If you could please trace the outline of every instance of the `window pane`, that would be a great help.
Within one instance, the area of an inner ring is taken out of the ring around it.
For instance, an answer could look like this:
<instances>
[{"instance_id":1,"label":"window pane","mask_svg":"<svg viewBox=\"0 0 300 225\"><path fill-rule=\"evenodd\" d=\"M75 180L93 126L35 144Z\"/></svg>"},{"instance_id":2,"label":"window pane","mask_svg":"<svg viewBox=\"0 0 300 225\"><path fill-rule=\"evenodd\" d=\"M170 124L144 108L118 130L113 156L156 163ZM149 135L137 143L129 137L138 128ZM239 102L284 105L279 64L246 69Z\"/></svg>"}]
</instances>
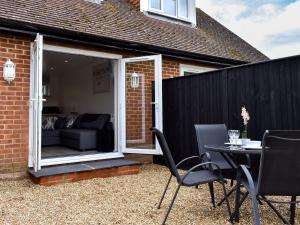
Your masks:
<instances>
[{"instance_id":1,"label":"window pane","mask_svg":"<svg viewBox=\"0 0 300 225\"><path fill-rule=\"evenodd\" d=\"M167 14L174 16L176 16L176 0L164 0L164 12Z\"/></svg>"},{"instance_id":2,"label":"window pane","mask_svg":"<svg viewBox=\"0 0 300 225\"><path fill-rule=\"evenodd\" d=\"M151 8L152 8L156 9L161 10L161 0L151 0Z\"/></svg>"},{"instance_id":3,"label":"window pane","mask_svg":"<svg viewBox=\"0 0 300 225\"><path fill-rule=\"evenodd\" d=\"M188 18L188 0L179 0L179 16L182 17Z\"/></svg>"}]
</instances>

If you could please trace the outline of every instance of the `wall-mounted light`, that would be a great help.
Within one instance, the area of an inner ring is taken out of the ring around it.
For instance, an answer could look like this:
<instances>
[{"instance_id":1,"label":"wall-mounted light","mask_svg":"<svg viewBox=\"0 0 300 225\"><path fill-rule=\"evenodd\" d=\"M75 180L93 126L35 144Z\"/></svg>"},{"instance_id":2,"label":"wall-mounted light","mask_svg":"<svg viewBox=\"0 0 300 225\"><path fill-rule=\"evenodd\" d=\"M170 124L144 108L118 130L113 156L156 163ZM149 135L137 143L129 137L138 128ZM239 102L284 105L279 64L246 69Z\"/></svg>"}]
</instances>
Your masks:
<instances>
[{"instance_id":1,"label":"wall-mounted light","mask_svg":"<svg viewBox=\"0 0 300 225\"><path fill-rule=\"evenodd\" d=\"M139 75L138 74L134 72L133 74L132 72L131 79L131 86L134 90L135 89L139 87Z\"/></svg>"},{"instance_id":2,"label":"wall-mounted light","mask_svg":"<svg viewBox=\"0 0 300 225\"><path fill-rule=\"evenodd\" d=\"M4 63L3 70L3 76L4 80L8 82L8 83L12 82L15 78L15 64L9 59Z\"/></svg>"}]
</instances>

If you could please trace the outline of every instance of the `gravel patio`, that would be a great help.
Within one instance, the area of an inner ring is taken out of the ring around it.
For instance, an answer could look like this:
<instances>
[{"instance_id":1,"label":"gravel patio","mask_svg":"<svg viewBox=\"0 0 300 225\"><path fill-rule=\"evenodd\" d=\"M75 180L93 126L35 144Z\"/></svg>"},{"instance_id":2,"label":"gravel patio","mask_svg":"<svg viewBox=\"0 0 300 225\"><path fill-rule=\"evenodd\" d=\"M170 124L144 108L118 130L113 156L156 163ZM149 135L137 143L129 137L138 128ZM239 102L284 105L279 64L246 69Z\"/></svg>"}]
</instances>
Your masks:
<instances>
[{"instance_id":1,"label":"gravel patio","mask_svg":"<svg viewBox=\"0 0 300 225\"><path fill-rule=\"evenodd\" d=\"M166 208L174 191L175 185L174 181L161 210L157 210L156 206L161 195L169 173L165 167L154 165L146 165L142 167L140 174L136 175L90 180L73 183L68 183L50 187L46 187L35 185L26 179L14 181L0 181L0 224L8 225L27 224L33 225L37 224L50 225L54 224L91 225L130 224L134 225L147 224L160 224L166 211ZM216 224L230 224L227 220L228 216L226 210L225 204L221 207L214 209L211 205L209 192L206 184L198 189L192 188L182 188L177 200L168 220L168 224L195 224L199 225ZM276 216L266 205L260 207L261 217L262 224L282 224ZM252 224L252 218L250 200L241 210L241 220L240 224ZM284 215L288 215L288 205L283 205L279 209L283 211ZM221 198L221 190L219 185L216 185L218 189L216 195L217 199ZM296 224L300 224L299 217L299 207L298 205L296 217Z\"/></svg>"}]
</instances>

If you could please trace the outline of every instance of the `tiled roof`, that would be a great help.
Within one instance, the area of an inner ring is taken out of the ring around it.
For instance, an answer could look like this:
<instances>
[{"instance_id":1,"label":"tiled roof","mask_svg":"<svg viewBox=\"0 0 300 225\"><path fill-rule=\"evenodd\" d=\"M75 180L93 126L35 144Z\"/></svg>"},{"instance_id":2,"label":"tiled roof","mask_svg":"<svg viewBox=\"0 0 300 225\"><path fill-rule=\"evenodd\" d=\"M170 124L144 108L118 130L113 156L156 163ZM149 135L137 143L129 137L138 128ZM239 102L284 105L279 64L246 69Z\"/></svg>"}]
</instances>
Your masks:
<instances>
[{"instance_id":1,"label":"tiled roof","mask_svg":"<svg viewBox=\"0 0 300 225\"><path fill-rule=\"evenodd\" d=\"M268 58L237 36L221 25L198 8L197 11L197 29L187 26L149 17L140 12L126 0L104 0L101 4L97 4L83 0L1 0L0 9L0 24L5 25L1 21L7 20L20 22L25 24L38 25L93 35L99 37L138 43L153 46L158 46L163 48L210 56L243 61L252 62L267 60Z\"/></svg>"}]
</instances>

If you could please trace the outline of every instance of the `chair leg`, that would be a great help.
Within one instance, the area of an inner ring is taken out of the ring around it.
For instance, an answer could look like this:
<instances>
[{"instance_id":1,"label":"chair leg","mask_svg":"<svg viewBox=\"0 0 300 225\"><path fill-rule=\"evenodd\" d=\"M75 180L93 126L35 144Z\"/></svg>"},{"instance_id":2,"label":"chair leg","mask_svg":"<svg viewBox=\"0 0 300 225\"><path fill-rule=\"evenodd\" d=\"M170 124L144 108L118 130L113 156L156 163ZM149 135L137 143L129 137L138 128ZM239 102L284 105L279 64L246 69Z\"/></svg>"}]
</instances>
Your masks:
<instances>
[{"instance_id":1,"label":"chair leg","mask_svg":"<svg viewBox=\"0 0 300 225\"><path fill-rule=\"evenodd\" d=\"M232 224L233 222L233 220L231 216L231 211L230 206L227 195L225 186L224 181L223 179L222 186L224 194L224 196L226 203L229 215L230 221Z\"/></svg>"},{"instance_id":2,"label":"chair leg","mask_svg":"<svg viewBox=\"0 0 300 225\"><path fill-rule=\"evenodd\" d=\"M179 184L174 195L169 207L164 219L164 220L162 224L162 225L166 225L165 224L170 213L176 198L178 193L181 186L181 184Z\"/></svg>"},{"instance_id":3,"label":"chair leg","mask_svg":"<svg viewBox=\"0 0 300 225\"><path fill-rule=\"evenodd\" d=\"M209 189L211 197L211 201L213 205L214 209L216 207L215 204L215 203L214 188L213 183L209 183L208 186L209 184Z\"/></svg>"},{"instance_id":4,"label":"chair leg","mask_svg":"<svg viewBox=\"0 0 300 225\"><path fill-rule=\"evenodd\" d=\"M232 193L236 190L236 186L235 186L227 193L226 197L227 195L227 198L231 196ZM221 206L225 200L225 197L216 205Z\"/></svg>"},{"instance_id":5,"label":"chair leg","mask_svg":"<svg viewBox=\"0 0 300 225\"><path fill-rule=\"evenodd\" d=\"M275 213L283 222L285 224L289 224L288 222L280 213L270 201L264 196L262 196L263 199L267 204Z\"/></svg>"},{"instance_id":6,"label":"chair leg","mask_svg":"<svg viewBox=\"0 0 300 225\"><path fill-rule=\"evenodd\" d=\"M248 196L249 194L249 192L247 192L243 195L242 199L239 200L239 203L238 208L240 208ZM234 220L235 218L236 212L233 212L231 216L231 219Z\"/></svg>"},{"instance_id":7,"label":"chair leg","mask_svg":"<svg viewBox=\"0 0 300 225\"><path fill-rule=\"evenodd\" d=\"M292 196L291 198L290 211L291 212L290 217L290 224L293 225L295 224L295 218L296 202L296 196Z\"/></svg>"},{"instance_id":8,"label":"chair leg","mask_svg":"<svg viewBox=\"0 0 300 225\"><path fill-rule=\"evenodd\" d=\"M163 194L161 198L157 208L160 209L161 207L161 205L165 196L166 193L169 185L172 178L172 174L171 174L168 181L163 193Z\"/></svg>"},{"instance_id":9,"label":"chair leg","mask_svg":"<svg viewBox=\"0 0 300 225\"><path fill-rule=\"evenodd\" d=\"M263 205L263 203L257 196L257 200L260 205Z\"/></svg>"}]
</instances>

